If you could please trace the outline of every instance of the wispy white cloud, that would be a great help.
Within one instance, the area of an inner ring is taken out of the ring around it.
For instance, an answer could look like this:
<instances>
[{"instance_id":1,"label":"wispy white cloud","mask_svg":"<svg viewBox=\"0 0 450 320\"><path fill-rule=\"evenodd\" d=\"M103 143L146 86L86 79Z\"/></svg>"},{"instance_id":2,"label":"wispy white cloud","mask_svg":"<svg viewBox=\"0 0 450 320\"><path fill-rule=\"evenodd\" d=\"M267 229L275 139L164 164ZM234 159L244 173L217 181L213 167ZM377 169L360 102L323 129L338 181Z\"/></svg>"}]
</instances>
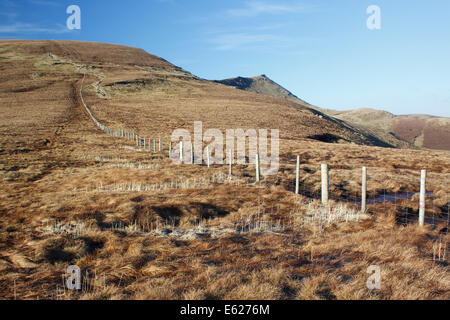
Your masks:
<instances>
[{"instance_id":1,"label":"wispy white cloud","mask_svg":"<svg viewBox=\"0 0 450 320\"><path fill-rule=\"evenodd\" d=\"M247 49L258 46L269 45L272 47L276 47L287 46L293 43L293 39L283 36L271 34L257 33L227 33L225 34L219 34L213 37L210 41L214 46L214 49L223 51L239 49Z\"/></svg>"},{"instance_id":2,"label":"wispy white cloud","mask_svg":"<svg viewBox=\"0 0 450 320\"><path fill-rule=\"evenodd\" d=\"M27 23L18 22L8 25L0 25L0 34L18 34L23 33L32 34L43 33L54 34L58 34L70 32L67 27L62 25L57 25L55 28L41 27L34 24Z\"/></svg>"},{"instance_id":3,"label":"wispy white cloud","mask_svg":"<svg viewBox=\"0 0 450 320\"><path fill-rule=\"evenodd\" d=\"M57 24L53 26L42 26L32 23L23 22L16 20L20 15L20 11L18 8L18 3L14 2L10 0L2 0L1 5L9 9L0 12L0 16L4 17L7 19L2 19L4 24L0 25L0 34L4 35L13 34L43 34L41 33L50 34L60 34L70 32L65 25ZM64 5L60 2L51 0L27 0L28 4L34 5L45 6L59 6Z\"/></svg>"},{"instance_id":4,"label":"wispy white cloud","mask_svg":"<svg viewBox=\"0 0 450 320\"><path fill-rule=\"evenodd\" d=\"M297 4L270 3L259 1L251 1L245 3L245 7L236 9L229 9L227 12L229 15L237 17L252 17L257 16L261 14L275 14L296 13L304 11L305 7L296 3Z\"/></svg>"}]
</instances>

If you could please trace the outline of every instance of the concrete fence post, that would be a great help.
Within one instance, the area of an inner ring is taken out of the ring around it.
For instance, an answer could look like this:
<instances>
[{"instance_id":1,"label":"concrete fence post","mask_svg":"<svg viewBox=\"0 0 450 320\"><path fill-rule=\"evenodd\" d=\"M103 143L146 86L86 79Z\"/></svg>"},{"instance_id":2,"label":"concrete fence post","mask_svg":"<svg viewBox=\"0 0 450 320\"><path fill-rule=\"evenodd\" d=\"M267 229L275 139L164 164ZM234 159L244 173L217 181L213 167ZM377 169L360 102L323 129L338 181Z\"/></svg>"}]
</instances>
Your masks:
<instances>
[{"instance_id":1,"label":"concrete fence post","mask_svg":"<svg viewBox=\"0 0 450 320\"><path fill-rule=\"evenodd\" d=\"M191 159L191 164L194 164L194 151L193 144L191 141L190 145L190 149L191 153L190 151Z\"/></svg>"},{"instance_id":2,"label":"concrete fence post","mask_svg":"<svg viewBox=\"0 0 450 320\"><path fill-rule=\"evenodd\" d=\"M424 226L425 217L425 213L426 193L426 170L421 170L420 192L419 214L419 224L420 226Z\"/></svg>"},{"instance_id":3,"label":"concrete fence post","mask_svg":"<svg viewBox=\"0 0 450 320\"><path fill-rule=\"evenodd\" d=\"M295 190L295 194L299 195L299 172L300 160L300 156L297 156L296 167L296 175Z\"/></svg>"},{"instance_id":4,"label":"concrete fence post","mask_svg":"<svg viewBox=\"0 0 450 320\"><path fill-rule=\"evenodd\" d=\"M169 145L169 159L171 157L172 149L172 143L170 140Z\"/></svg>"},{"instance_id":5,"label":"concrete fence post","mask_svg":"<svg viewBox=\"0 0 450 320\"><path fill-rule=\"evenodd\" d=\"M329 178L328 165L326 164L321 164L321 179L322 183L321 192L321 196L322 204L328 204L329 194Z\"/></svg>"},{"instance_id":6,"label":"concrete fence post","mask_svg":"<svg viewBox=\"0 0 450 320\"><path fill-rule=\"evenodd\" d=\"M207 157L207 167L210 168L210 157L209 146L206 147Z\"/></svg>"},{"instance_id":7,"label":"concrete fence post","mask_svg":"<svg viewBox=\"0 0 450 320\"><path fill-rule=\"evenodd\" d=\"M365 213L366 212L367 198L367 169L368 168L364 167L362 169L362 189L361 208L361 212Z\"/></svg>"},{"instance_id":8,"label":"concrete fence post","mask_svg":"<svg viewBox=\"0 0 450 320\"><path fill-rule=\"evenodd\" d=\"M256 154L255 164L256 172L256 182L259 182L260 180L260 167L259 154Z\"/></svg>"}]
</instances>

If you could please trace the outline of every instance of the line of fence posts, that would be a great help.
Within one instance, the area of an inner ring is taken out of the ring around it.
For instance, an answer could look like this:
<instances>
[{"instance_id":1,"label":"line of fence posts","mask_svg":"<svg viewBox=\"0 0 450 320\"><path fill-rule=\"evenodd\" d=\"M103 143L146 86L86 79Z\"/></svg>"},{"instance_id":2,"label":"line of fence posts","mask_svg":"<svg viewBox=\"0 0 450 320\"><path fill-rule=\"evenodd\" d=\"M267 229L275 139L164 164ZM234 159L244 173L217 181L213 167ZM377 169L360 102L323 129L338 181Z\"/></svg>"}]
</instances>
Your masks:
<instances>
[{"instance_id":1,"label":"line of fence posts","mask_svg":"<svg viewBox=\"0 0 450 320\"><path fill-rule=\"evenodd\" d=\"M420 189L419 212L419 225L423 227L425 220L426 198L426 170L421 170ZM321 164L321 200L322 204L327 205L329 200L329 169L328 164ZM125 137L132 142L136 142L137 147L143 144L144 149L146 149L146 140L144 137L142 143L141 139L143 139L133 132L123 129L117 132L105 127L106 132L111 135ZM361 212L366 212L367 208L367 168L362 166L361 195ZM299 186L300 156L297 156L296 163L296 171L295 194L299 194ZM256 182L260 182L260 165L259 154L256 154L255 164L256 178ZM232 176L233 155L232 148L229 151L229 176ZM183 140L180 143L180 157L181 163L184 159L184 151ZM210 157L209 146L206 147L207 163L208 168L210 168ZM191 150L191 164L194 164L194 150L192 142L190 146ZM169 157L171 156L172 150L172 140L169 143ZM158 138L158 151L161 152L161 138ZM156 153L157 147L156 148L157 141L156 138L153 142L153 148ZM149 151L151 152L151 137L148 140Z\"/></svg>"},{"instance_id":2,"label":"line of fence posts","mask_svg":"<svg viewBox=\"0 0 450 320\"><path fill-rule=\"evenodd\" d=\"M423 227L425 220L426 198L426 170L421 170L420 189L419 212L419 225ZM329 169L328 164L321 164L321 200L322 204L327 205L329 200ZM111 135L125 137L129 140L136 143L137 147L143 145L144 149L146 149L146 138L143 138L133 132L123 129L119 131L115 131L105 127L106 132ZM367 167L362 167L361 192L361 212L366 212L367 208ZM295 194L299 194L299 186L300 156L297 156L296 163L296 171ZM256 182L260 182L260 165L259 154L256 154L255 164L256 176ZM229 151L229 176L232 176L233 154L231 148ZM184 151L183 140L180 143L180 160L184 161ZM207 163L208 168L210 168L211 162L209 148L209 146L206 147ZM194 164L194 150L192 142L190 148L191 164ZM158 142L158 151L161 152L161 137L159 137ZM172 143L170 140L169 145L169 158L172 152ZM156 145L158 141L154 138L153 143L155 153L157 149ZM151 139L148 139L149 149L151 153Z\"/></svg>"},{"instance_id":3,"label":"line of fence posts","mask_svg":"<svg viewBox=\"0 0 450 320\"><path fill-rule=\"evenodd\" d=\"M425 219L426 201L426 180L427 170L421 170L420 187L419 212L419 225L424 226ZM329 169L327 164L321 164L321 198L322 204L326 205L328 203L329 195ZM362 166L361 196L361 212L365 213L367 209L367 168ZM299 158L297 155L296 173L296 177L295 194L299 194Z\"/></svg>"}]
</instances>

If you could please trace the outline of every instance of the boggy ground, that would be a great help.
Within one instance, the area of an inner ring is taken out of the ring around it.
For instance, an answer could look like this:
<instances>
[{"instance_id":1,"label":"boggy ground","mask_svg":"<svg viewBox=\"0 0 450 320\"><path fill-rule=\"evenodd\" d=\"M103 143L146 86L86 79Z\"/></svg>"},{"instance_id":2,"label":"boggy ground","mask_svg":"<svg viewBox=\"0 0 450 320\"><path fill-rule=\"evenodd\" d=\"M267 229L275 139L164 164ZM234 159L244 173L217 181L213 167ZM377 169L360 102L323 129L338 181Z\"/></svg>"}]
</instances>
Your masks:
<instances>
[{"instance_id":1,"label":"boggy ground","mask_svg":"<svg viewBox=\"0 0 450 320\"><path fill-rule=\"evenodd\" d=\"M361 166L369 167L369 195L374 196L387 192L416 192L420 168L429 170L429 187L436 196L429 201L427 214L439 214L448 204L449 154L445 152L391 149L345 143L323 143L305 138L313 134L331 133L357 139L356 134L278 100L238 91L200 80L156 58L146 61L147 66L125 65L108 55L94 67L85 47L40 43L29 49L9 43L0 46L2 75L0 81L1 116L0 165L0 298L9 299L449 299L448 235L443 232L446 225L419 227L414 223L405 226L398 223L397 214L392 205L374 205L363 215L352 201L339 201L349 194L359 198ZM235 166L230 179L227 166L174 165L167 157L169 134L177 127L192 129L193 120L204 120L205 127L230 128L280 128L280 170L276 176L267 177L255 184L254 165ZM163 137L162 153L148 153L123 139L108 136L94 125L81 106L78 94L83 74L88 71L84 98L99 120L112 127L133 129L147 137ZM327 207L319 203L320 165L323 161L329 163L333 199ZM84 274L81 292L70 292L62 287L68 265L78 265ZM378 265L381 270L381 290L369 290L366 285L369 265ZM302 195L293 195L295 155L301 155ZM141 77L159 79L149 87L120 89L128 81ZM417 209L417 199L412 200L412 211ZM255 125L251 114L259 116ZM99 66L108 71L98 72Z\"/></svg>"}]
</instances>

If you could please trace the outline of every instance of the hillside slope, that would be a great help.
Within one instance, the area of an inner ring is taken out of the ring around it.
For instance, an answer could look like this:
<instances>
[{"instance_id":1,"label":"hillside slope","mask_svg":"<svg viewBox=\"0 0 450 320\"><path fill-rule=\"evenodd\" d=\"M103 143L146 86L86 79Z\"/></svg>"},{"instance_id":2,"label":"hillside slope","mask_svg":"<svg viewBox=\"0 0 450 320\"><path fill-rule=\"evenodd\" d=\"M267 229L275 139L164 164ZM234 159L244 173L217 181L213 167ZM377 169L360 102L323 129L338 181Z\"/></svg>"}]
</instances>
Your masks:
<instances>
[{"instance_id":1,"label":"hillside slope","mask_svg":"<svg viewBox=\"0 0 450 320\"><path fill-rule=\"evenodd\" d=\"M340 142L384 146L389 146L375 138L305 106L286 100L234 89L223 85L200 79L160 58L147 53L140 49L108 44L62 41L27 41L1 40L0 45L0 55L3 61L0 79L0 93L1 108L8 125L13 121L15 130L25 130L30 124L47 123L47 130L56 131L61 125L59 118L70 121L67 117L73 111L65 101L73 95L73 88L79 86L81 77L86 73L85 99L98 119L110 127L131 128L145 136L162 135L166 141L176 128L192 128L194 121L202 121L205 128L211 127L223 130L231 128L279 128L281 139L308 138L330 142ZM13 118L22 110L27 110L22 117ZM3 129L12 134L10 127ZM12 98L10 91L16 92Z\"/></svg>"},{"instance_id":2,"label":"hillside slope","mask_svg":"<svg viewBox=\"0 0 450 320\"><path fill-rule=\"evenodd\" d=\"M328 116L331 119L344 121L340 123L388 145L403 148L425 148L445 150L450 150L450 119L424 115L405 115L397 116L385 111L366 108L344 111L320 108L312 105L299 98L269 78L265 75L247 78L243 77L238 77L222 80L213 81L242 90L288 100L310 108Z\"/></svg>"},{"instance_id":3,"label":"hillside slope","mask_svg":"<svg viewBox=\"0 0 450 320\"><path fill-rule=\"evenodd\" d=\"M380 129L375 125L371 126L361 125L361 122L352 120L345 117L334 117L339 112L332 110L320 108L312 105L299 98L269 78L264 75L247 78L243 77L238 77L222 80L214 80L214 82L223 84L237 89L260 94L272 97L289 100L302 106L307 107L314 111L317 115L323 117L332 122L338 123L341 126L357 132L366 137L376 145L390 147L408 148L414 145L405 140L396 136L390 132L386 133L385 130ZM325 135L314 137L320 137L322 141L335 141L334 136Z\"/></svg>"},{"instance_id":4,"label":"hillside slope","mask_svg":"<svg viewBox=\"0 0 450 320\"><path fill-rule=\"evenodd\" d=\"M389 138L392 142L396 138L405 141L417 147L422 148L445 150L450 150L450 118L445 118L426 115L394 115L385 111L364 108L347 111L336 111L330 112L330 115L355 125L367 131L371 132L389 142Z\"/></svg>"},{"instance_id":5,"label":"hillside slope","mask_svg":"<svg viewBox=\"0 0 450 320\"><path fill-rule=\"evenodd\" d=\"M239 90L198 78L162 59L134 48L101 44L59 41L7 41L0 41L0 297L10 300L118 300L173 299L260 300L301 299L448 299L448 261L434 261L433 254L439 243L449 243L443 232L448 229L448 220L443 218L449 207L450 152L392 149L357 144L376 142L344 122L294 102ZM174 128L185 128L192 132L193 120L202 120L204 128L279 128L281 137L279 170L273 176L263 176L257 182L255 164L234 164L230 175L226 164L175 164L169 156L169 138ZM360 211L362 165L368 169L367 196L374 199L391 194L418 193L420 169L427 169L427 190L434 192L427 202L427 228L415 227L419 201L396 198L395 202L373 203L368 206L368 215ZM130 139L109 134L98 128L88 113L113 130L125 129L153 142L152 151ZM367 267L375 263L384 267L383 288L375 293L367 288ZM62 289L70 264L81 268L83 283L82 290ZM329 165L329 204L321 205L321 166L324 162ZM294 194L296 175L299 179L299 194ZM154 143L162 137L161 150L156 150ZM346 143L325 143L316 140L342 141ZM296 164L296 155L302 159L298 171Z\"/></svg>"}]
</instances>

